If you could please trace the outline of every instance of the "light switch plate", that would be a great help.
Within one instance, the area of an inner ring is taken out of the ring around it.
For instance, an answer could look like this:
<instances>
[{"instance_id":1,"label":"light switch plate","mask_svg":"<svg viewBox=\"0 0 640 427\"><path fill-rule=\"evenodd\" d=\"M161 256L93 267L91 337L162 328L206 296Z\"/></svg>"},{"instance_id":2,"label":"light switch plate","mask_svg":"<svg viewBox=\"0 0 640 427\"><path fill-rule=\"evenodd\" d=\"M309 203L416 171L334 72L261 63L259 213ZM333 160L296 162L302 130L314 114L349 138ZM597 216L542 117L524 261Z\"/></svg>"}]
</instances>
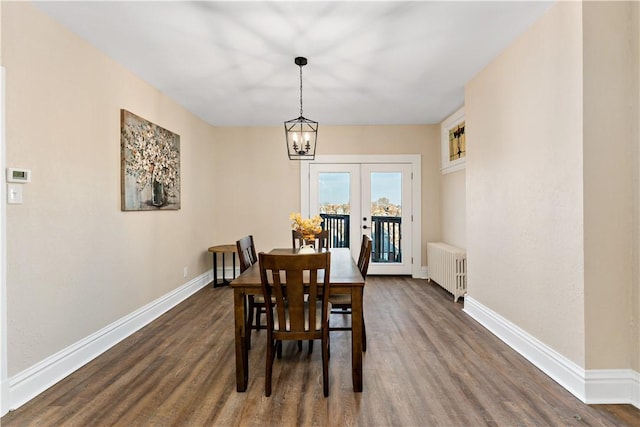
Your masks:
<instances>
[{"instance_id":1,"label":"light switch plate","mask_svg":"<svg viewBox=\"0 0 640 427\"><path fill-rule=\"evenodd\" d=\"M23 194L22 190L23 186L20 184L7 184L7 204L23 204Z\"/></svg>"}]
</instances>

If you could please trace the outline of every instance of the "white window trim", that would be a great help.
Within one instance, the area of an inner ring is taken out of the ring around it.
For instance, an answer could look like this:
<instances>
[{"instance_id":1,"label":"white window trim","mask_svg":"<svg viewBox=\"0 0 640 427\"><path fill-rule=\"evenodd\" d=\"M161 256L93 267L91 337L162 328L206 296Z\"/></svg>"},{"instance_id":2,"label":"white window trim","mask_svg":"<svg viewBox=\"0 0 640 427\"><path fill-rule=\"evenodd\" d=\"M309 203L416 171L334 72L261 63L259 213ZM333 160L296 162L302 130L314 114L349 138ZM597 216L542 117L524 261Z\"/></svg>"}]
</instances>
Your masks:
<instances>
[{"instance_id":1,"label":"white window trim","mask_svg":"<svg viewBox=\"0 0 640 427\"><path fill-rule=\"evenodd\" d=\"M441 170L442 174L445 174L460 170L465 169L466 165L466 156L452 161L449 158L449 130L460 123L460 122L465 120L465 114L464 107L462 107L443 121L441 125Z\"/></svg>"}]
</instances>

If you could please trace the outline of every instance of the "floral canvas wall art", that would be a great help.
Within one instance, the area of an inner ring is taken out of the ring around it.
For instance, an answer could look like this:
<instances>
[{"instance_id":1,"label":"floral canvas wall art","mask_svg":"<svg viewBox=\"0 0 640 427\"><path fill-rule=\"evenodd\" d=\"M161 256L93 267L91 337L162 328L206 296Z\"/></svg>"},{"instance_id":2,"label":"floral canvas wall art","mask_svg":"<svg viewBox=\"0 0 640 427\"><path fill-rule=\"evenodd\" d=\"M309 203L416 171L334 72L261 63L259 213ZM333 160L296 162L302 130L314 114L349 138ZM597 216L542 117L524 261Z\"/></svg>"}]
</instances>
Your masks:
<instances>
[{"instance_id":1,"label":"floral canvas wall art","mask_svg":"<svg viewBox=\"0 0 640 427\"><path fill-rule=\"evenodd\" d=\"M123 109L121 113L121 165L122 211L157 210L175 210L180 209L180 136Z\"/></svg>"}]
</instances>

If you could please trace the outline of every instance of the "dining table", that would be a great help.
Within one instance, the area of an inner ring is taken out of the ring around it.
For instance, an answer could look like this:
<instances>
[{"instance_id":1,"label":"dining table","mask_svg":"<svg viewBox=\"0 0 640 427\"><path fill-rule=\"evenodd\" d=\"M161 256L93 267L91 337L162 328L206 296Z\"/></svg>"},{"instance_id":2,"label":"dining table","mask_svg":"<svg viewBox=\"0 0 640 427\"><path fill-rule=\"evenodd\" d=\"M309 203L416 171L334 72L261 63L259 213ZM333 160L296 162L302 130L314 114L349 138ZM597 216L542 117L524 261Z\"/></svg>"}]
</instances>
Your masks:
<instances>
[{"instance_id":1,"label":"dining table","mask_svg":"<svg viewBox=\"0 0 640 427\"><path fill-rule=\"evenodd\" d=\"M363 293L365 281L352 257L349 248L330 248L331 257L330 272L330 295L346 294L351 296L352 306L352 332L351 336L352 352L352 377L354 392L362 392L363 387L362 364L362 357ZM262 289L259 262L256 262L232 281L230 285L234 293L235 341L236 371L236 384L238 393L246 391L249 377L248 350L246 339L247 329L247 315L246 296L251 295L262 295ZM271 254L297 254L298 249L286 248L275 248L270 251ZM306 256L302 254L297 256Z\"/></svg>"}]
</instances>

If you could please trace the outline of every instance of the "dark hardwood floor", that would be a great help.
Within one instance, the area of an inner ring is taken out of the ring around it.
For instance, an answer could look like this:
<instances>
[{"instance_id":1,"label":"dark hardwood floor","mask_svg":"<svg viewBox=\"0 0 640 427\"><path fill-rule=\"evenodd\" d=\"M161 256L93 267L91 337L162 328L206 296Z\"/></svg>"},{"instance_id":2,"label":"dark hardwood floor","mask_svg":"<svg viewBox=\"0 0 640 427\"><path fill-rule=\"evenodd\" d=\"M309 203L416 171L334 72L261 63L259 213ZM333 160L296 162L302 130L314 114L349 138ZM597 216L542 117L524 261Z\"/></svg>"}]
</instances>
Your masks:
<instances>
[{"instance_id":1,"label":"dark hardwood floor","mask_svg":"<svg viewBox=\"0 0 640 427\"><path fill-rule=\"evenodd\" d=\"M263 426L267 425L386 426L640 426L640 410L628 405L585 405L467 316L444 290L425 281L401 277L369 277L364 294L368 345L364 358L364 392L352 392L349 332L331 332L330 396L322 397L322 377L319 345L310 356L305 349L299 353L295 343L284 343L283 359L274 361L273 394L269 399L264 396L265 332L255 333L249 357L250 377L247 393L236 393L235 385L234 332L232 310L232 290L228 288L206 288L20 408L0 419L2 426ZM333 314L332 322L349 321L348 316Z\"/></svg>"}]
</instances>

